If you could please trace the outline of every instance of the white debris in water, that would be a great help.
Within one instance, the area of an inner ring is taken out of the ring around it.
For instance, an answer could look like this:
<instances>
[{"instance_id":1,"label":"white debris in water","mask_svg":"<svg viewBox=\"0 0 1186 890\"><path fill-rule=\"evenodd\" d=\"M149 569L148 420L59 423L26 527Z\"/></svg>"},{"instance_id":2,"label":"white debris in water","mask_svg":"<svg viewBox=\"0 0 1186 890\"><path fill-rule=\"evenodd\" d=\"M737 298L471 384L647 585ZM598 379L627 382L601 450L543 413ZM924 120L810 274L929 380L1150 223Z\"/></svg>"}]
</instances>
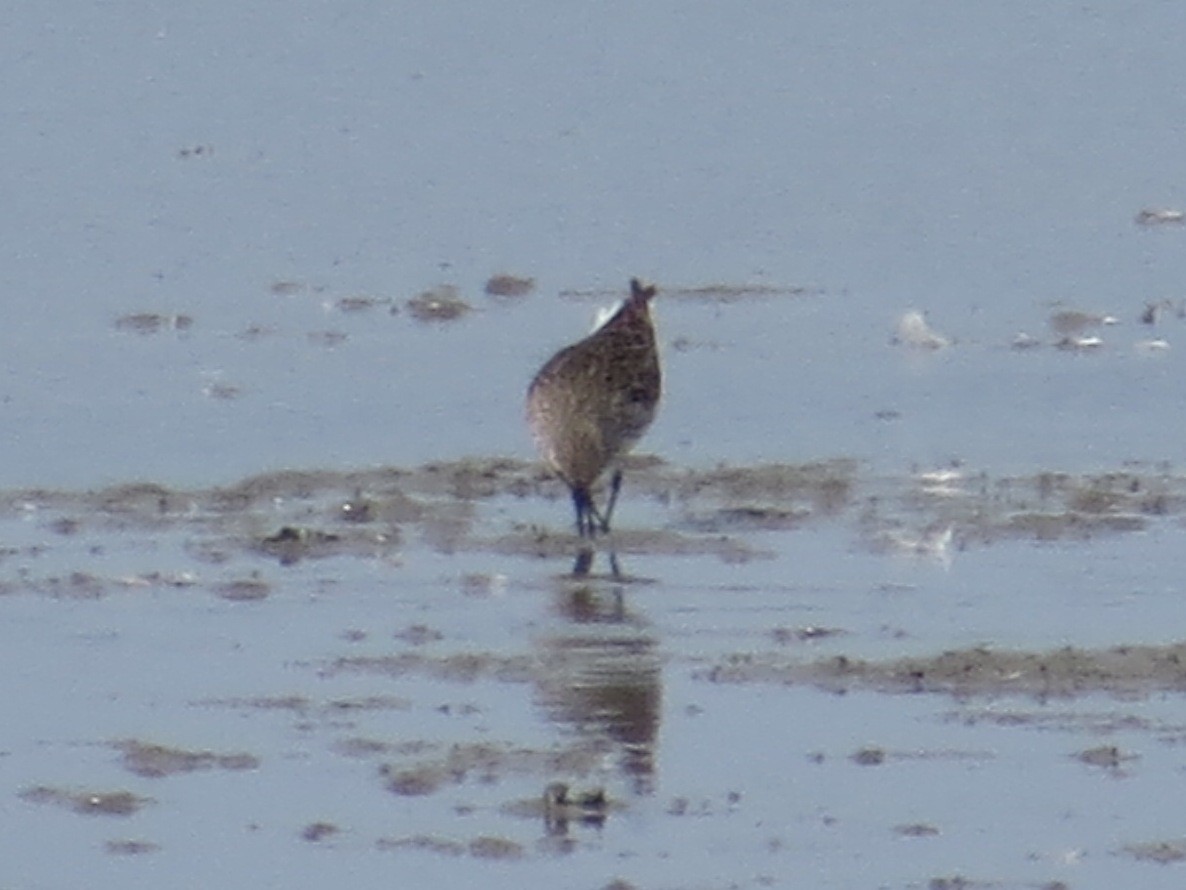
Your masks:
<instances>
[{"instance_id":1,"label":"white debris in water","mask_svg":"<svg viewBox=\"0 0 1186 890\"><path fill-rule=\"evenodd\" d=\"M924 492L930 495L942 497L954 497L964 494L961 484L965 475L958 469L950 468L946 469L918 473L916 477Z\"/></svg>"},{"instance_id":2,"label":"white debris in water","mask_svg":"<svg viewBox=\"0 0 1186 890\"><path fill-rule=\"evenodd\" d=\"M1025 332L1019 332L1014 338L1011 343L1011 347L1016 350L1023 350L1032 349L1041 346L1041 341Z\"/></svg>"},{"instance_id":3,"label":"white debris in water","mask_svg":"<svg viewBox=\"0 0 1186 890\"><path fill-rule=\"evenodd\" d=\"M1097 336L1091 335L1089 336L1067 336L1058 341L1055 345L1059 349L1071 351L1093 351L1099 349L1103 344L1103 339Z\"/></svg>"},{"instance_id":4,"label":"white debris in water","mask_svg":"<svg viewBox=\"0 0 1186 890\"><path fill-rule=\"evenodd\" d=\"M963 478L963 472L954 468L947 468L942 470L924 471L917 473L917 478L922 482L929 484L946 484Z\"/></svg>"},{"instance_id":5,"label":"white debris in water","mask_svg":"<svg viewBox=\"0 0 1186 890\"><path fill-rule=\"evenodd\" d=\"M914 348L935 350L949 346L951 341L930 327L921 311L911 310L902 315L898 320L894 342Z\"/></svg>"},{"instance_id":6,"label":"white debris in water","mask_svg":"<svg viewBox=\"0 0 1186 890\"><path fill-rule=\"evenodd\" d=\"M1134 220L1137 225L1146 226L1154 226L1172 224L1183 224L1186 220L1186 215L1183 211L1167 208L1145 208L1138 212Z\"/></svg>"},{"instance_id":7,"label":"white debris in water","mask_svg":"<svg viewBox=\"0 0 1186 890\"><path fill-rule=\"evenodd\" d=\"M1167 340L1160 338L1155 338L1151 339L1139 340L1134 343L1134 348L1138 353L1148 355L1158 355L1163 354L1170 349L1170 345Z\"/></svg>"},{"instance_id":8,"label":"white debris in water","mask_svg":"<svg viewBox=\"0 0 1186 890\"><path fill-rule=\"evenodd\" d=\"M917 535L896 531L888 532L880 536L879 543L882 548L902 555L932 560L948 568L952 562L951 547L953 539L953 529L951 525L930 526Z\"/></svg>"}]
</instances>

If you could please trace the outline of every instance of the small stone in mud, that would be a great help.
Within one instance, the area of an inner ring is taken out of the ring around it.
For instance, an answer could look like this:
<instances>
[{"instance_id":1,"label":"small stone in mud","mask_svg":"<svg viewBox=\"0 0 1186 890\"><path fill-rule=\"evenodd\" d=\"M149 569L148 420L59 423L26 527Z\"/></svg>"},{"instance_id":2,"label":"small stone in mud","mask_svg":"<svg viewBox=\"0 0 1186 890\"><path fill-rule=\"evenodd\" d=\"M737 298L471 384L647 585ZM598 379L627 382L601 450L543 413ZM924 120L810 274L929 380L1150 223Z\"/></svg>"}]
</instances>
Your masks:
<instances>
[{"instance_id":1,"label":"small stone in mud","mask_svg":"<svg viewBox=\"0 0 1186 890\"><path fill-rule=\"evenodd\" d=\"M453 321L468 313L472 307L460 298L456 287L449 285L443 285L434 289L426 291L407 301L406 305L409 311L416 320L426 322Z\"/></svg>"},{"instance_id":2,"label":"small stone in mud","mask_svg":"<svg viewBox=\"0 0 1186 890\"><path fill-rule=\"evenodd\" d=\"M302 829L301 836L303 840L310 842L318 842L335 835L341 831L336 825L326 822L315 822L306 826Z\"/></svg>"},{"instance_id":3,"label":"small stone in mud","mask_svg":"<svg viewBox=\"0 0 1186 890\"><path fill-rule=\"evenodd\" d=\"M535 283L534 278L516 276L509 274L497 274L490 277L485 284L485 293L492 296L509 296L514 297L527 295L534 289Z\"/></svg>"},{"instance_id":4,"label":"small stone in mud","mask_svg":"<svg viewBox=\"0 0 1186 890\"><path fill-rule=\"evenodd\" d=\"M886 759L886 754L885 750L877 747L868 746L858 750L851 757L852 761L857 764L863 766L873 766L882 765Z\"/></svg>"}]
</instances>

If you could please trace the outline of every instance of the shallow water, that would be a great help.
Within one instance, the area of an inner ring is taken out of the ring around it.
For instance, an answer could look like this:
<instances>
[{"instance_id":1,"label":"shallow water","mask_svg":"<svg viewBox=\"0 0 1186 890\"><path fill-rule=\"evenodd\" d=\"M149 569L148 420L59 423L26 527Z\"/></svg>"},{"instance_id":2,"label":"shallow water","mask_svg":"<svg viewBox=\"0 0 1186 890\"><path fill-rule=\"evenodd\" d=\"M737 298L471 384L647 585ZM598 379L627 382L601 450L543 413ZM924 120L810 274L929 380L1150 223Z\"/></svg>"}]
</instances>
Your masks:
<instances>
[{"instance_id":1,"label":"shallow water","mask_svg":"<svg viewBox=\"0 0 1186 890\"><path fill-rule=\"evenodd\" d=\"M1186 844L1175 823L1182 742L1179 612L1186 492L1182 463L1182 226L1137 224L1141 210L1182 207L1179 57L1186 16L1170 4L1111 11L1072 5L755 7L742 15L658 3L636 10L532 5L511 11L260 5L213 16L203 8L123 11L83 3L10 16L2 86L11 115L0 153L10 174L0 275L11 317L0 333L5 460L0 462L0 664L9 683L0 761L4 875L22 887L324 885L639 887L1179 887ZM525 382L554 350L578 336L633 275L655 280L667 385L661 414L628 471L614 542L624 578L608 577L604 551L587 579L569 575L576 554L565 493L534 464L521 416ZM894 337L906 312L918 310L949 346L927 350ZM545 808L544 789L557 781L607 802ZM482 288L498 272L533 279L528 294L492 297ZM1065 342L1065 310L1114 316L1084 329Z\"/></svg>"}]
</instances>

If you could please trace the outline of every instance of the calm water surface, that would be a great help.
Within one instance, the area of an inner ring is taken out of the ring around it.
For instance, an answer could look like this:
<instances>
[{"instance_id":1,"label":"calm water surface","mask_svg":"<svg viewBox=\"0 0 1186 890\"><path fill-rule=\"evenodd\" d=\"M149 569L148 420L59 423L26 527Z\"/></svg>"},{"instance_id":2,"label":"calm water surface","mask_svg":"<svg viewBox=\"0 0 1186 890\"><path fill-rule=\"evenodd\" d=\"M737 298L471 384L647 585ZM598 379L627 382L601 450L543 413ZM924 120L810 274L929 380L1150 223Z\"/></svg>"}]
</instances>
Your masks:
<instances>
[{"instance_id":1,"label":"calm water surface","mask_svg":"<svg viewBox=\"0 0 1186 890\"><path fill-rule=\"evenodd\" d=\"M0 332L1 490L79 491L134 482L197 490L280 469L341 471L471 457L530 457L521 399L532 372L635 276L656 280L668 385L662 414L642 447L681 468L854 459L861 493L897 487L918 471L957 467L964 478L1178 471L1185 433L1181 334L1186 228L1134 224L1140 209L1184 207L1181 67L1186 11L1175 5L844 3L813 9L766 3L741 12L676 4L409 9L356 3L124 9L82 1L14 12L0 27L7 212L0 217L7 323ZM0 742L1 879L20 887L326 885L606 887L919 886L943 879L1032 887L1181 886L1180 868L1128 853L1128 844L1182 843L1173 779L1182 769L1180 697L972 700L707 681L710 666L741 657L893 657L981 645L1035 649L1173 641L1178 624L1183 526L1173 513L1132 534L956 547L945 561L877 552L862 538L859 516L745 536L761 559L634 554L626 567L652 583L575 589L558 577L567 566L471 546L453 551L411 526L394 553L280 565L257 554L220 563L200 554L198 525L83 522L78 534L54 530L61 513L12 494L3 521L2 657L9 710ZM628 808L561 841L503 807L569 775L539 753L592 740L606 747L575 784L602 784ZM384 774L479 743L520 753L414 797L390 792ZM193 752L251 753L259 767L141 777L111 744L131 739ZM476 527L491 537L524 523L563 528L568 505L529 497L478 502ZM153 800L131 816L97 815L29 799L36 787L82 793L126 790ZM1058 351L1046 319L1060 307L1115 315L1097 349ZM416 321L405 300L448 283L474 310L449 324ZM898 318L916 308L954 345L934 353L891 343ZM681 529L679 512L632 495L629 480L619 516L626 525ZM289 499L244 518L258 537L309 518ZM496 301L481 288L498 271L535 277L532 295ZM425 655L403 674L341 669L341 658ZM267 597L246 603L211 594L221 582L248 579L268 584ZM1085 765L1075 755L1103 744L1136 756L1114 771ZM140 312L193 321L145 335L117 322ZM504 665L457 677L438 668L456 653ZM774 288L729 300L688 291L715 284ZM791 645L772 632L810 626L844 633ZM517 657L557 665L554 678L515 673ZM1157 327L1138 322L1147 301L1171 301ZM877 767L851 759L867 745L886 755ZM369 311L344 312L341 298L372 297ZM322 842L301 835L320 821L337 829ZM1012 349L1022 331L1043 345Z\"/></svg>"}]
</instances>

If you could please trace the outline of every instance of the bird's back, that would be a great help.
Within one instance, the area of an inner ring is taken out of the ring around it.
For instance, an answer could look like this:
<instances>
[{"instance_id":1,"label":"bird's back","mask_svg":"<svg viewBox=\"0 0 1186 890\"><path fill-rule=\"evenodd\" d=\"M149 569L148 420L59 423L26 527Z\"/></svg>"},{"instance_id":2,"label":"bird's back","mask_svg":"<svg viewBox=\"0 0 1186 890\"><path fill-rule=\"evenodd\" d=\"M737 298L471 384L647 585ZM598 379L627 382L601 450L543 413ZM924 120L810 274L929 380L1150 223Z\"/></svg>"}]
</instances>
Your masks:
<instances>
[{"instance_id":1,"label":"bird's back","mask_svg":"<svg viewBox=\"0 0 1186 890\"><path fill-rule=\"evenodd\" d=\"M633 282L631 298L603 325L584 339L560 351L545 364L530 385L528 396L528 419L542 456L570 486L589 487L613 460L633 446L654 420L661 392L661 374L654 330L648 304L656 289Z\"/></svg>"}]
</instances>

